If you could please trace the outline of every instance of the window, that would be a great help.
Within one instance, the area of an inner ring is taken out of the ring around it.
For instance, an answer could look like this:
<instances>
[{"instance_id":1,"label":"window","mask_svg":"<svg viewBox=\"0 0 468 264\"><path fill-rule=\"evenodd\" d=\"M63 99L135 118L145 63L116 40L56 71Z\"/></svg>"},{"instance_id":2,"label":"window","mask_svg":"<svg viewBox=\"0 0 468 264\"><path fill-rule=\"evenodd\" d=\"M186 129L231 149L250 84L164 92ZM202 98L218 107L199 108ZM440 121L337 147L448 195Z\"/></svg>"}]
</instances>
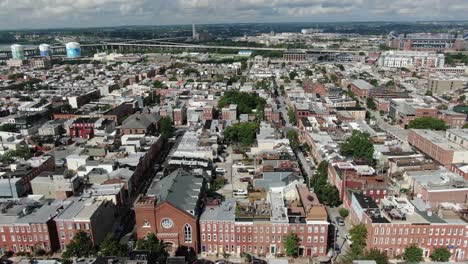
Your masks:
<instances>
[{"instance_id":1,"label":"window","mask_svg":"<svg viewBox=\"0 0 468 264\"><path fill-rule=\"evenodd\" d=\"M67 226L68 230L71 230L72 228L72 223L68 223Z\"/></svg>"},{"instance_id":2,"label":"window","mask_svg":"<svg viewBox=\"0 0 468 264\"><path fill-rule=\"evenodd\" d=\"M150 228L151 227L150 223L146 220L145 220L142 227L145 228Z\"/></svg>"},{"instance_id":3,"label":"window","mask_svg":"<svg viewBox=\"0 0 468 264\"><path fill-rule=\"evenodd\" d=\"M64 229L64 225L63 222L59 222L59 227L60 229Z\"/></svg>"},{"instance_id":4,"label":"window","mask_svg":"<svg viewBox=\"0 0 468 264\"><path fill-rule=\"evenodd\" d=\"M322 225L320 228L320 231L321 233L325 233L325 226Z\"/></svg>"},{"instance_id":5,"label":"window","mask_svg":"<svg viewBox=\"0 0 468 264\"><path fill-rule=\"evenodd\" d=\"M189 224L185 224L184 229L184 239L185 243L192 243L192 228Z\"/></svg>"},{"instance_id":6,"label":"window","mask_svg":"<svg viewBox=\"0 0 468 264\"><path fill-rule=\"evenodd\" d=\"M80 223L75 223L75 229L80 230L81 228L81 227Z\"/></svg>"},{"instance_id":7,"label":"window","mask_svg":"<svg viewBox=\"0 0 468 264\"><path fill-rule=\"evenodd\" d=\"M89 230L89 224L87 223L85 223L85 229L88 230Z\"/></svg>"},{"instance_id":8,"label":"window","mask_svg":"<svg viewBox=\"0 0 468 264\"><path fill-rule=\"evenodd\" d=\"M205 242L205 234L202 234L201 238L203 242L204 240Z\"/></svg>"}]
</instances>

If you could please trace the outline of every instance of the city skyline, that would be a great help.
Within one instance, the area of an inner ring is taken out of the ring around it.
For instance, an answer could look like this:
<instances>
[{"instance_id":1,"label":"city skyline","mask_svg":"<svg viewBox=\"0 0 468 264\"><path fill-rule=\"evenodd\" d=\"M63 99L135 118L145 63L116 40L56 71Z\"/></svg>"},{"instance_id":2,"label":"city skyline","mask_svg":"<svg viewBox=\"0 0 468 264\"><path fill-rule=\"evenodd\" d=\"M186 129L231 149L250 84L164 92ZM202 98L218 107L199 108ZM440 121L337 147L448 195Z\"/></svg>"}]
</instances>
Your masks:
<instances>
[{"instance_id":1,"label":"city skyline","mask_svg":"<svg viewBox=\"0 0 468 264\"><path fill-rule=\"evenodd\" d=\"M235 2L224 0L201 0L191 1L179 0L170 2L161 0L155 1L141 0L135 1L121 0L115 1L111 0L91 1L87 0L75 1L57 1L43 0L38 2L26 1L14 2L3 0L0 3L0 30L20 29L98 27L136 25L162 25L236 23L277 22L344 22L367 21L426 21L465 20L468 7L468 2L460 0L451 0L450 6L439 0L415 1L400 0L396 1L390 6L383 0L374 1L364 0L342 0L326 1L322 0L306 1L287 1L279 0L267 2L263 0L246 0Z\"/></svg>"}]
</instances>

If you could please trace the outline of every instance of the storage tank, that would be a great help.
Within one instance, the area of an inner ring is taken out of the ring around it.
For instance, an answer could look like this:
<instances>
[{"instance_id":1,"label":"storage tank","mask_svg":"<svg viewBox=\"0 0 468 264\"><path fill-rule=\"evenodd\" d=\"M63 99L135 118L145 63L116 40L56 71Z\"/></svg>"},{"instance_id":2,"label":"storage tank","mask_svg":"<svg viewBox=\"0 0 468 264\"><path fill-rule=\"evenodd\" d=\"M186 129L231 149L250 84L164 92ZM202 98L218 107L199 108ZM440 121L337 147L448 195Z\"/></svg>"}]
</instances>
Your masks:
<instances>
[{"instance_id":1,"label":"storage tank","mask_svg":"<svg viewBox=\"0 0 468 264\"><path fill-rule=\"evenodd\" d=\"M24 50L23 46L18 44L15 44L11 46L12 57L13 59L24 60L25 56L24 54Z\"/></svg>"},{"instance_id":2,"label":"storage tank","mask_svg":"<svg viewBox=\"0 0 468 264\"><path fill-rule=\"evenodd\" d=\"M51 56L51 54L50 45L46 44L42 44L40 45L39 46L40 56L43 57L47 57Z\"/></svg>"},{"instance_id":3,"label":"storage tank","mask_svg":"<svg viewBox=\"0 0 468 264\"><path fill-rule=\"evenodd\" d=\"M76 42L70 42L66 44L66 49L67 57L70 58L76 58L80 56L81 54L80 44Z\"/></svg>"}]
</instances>

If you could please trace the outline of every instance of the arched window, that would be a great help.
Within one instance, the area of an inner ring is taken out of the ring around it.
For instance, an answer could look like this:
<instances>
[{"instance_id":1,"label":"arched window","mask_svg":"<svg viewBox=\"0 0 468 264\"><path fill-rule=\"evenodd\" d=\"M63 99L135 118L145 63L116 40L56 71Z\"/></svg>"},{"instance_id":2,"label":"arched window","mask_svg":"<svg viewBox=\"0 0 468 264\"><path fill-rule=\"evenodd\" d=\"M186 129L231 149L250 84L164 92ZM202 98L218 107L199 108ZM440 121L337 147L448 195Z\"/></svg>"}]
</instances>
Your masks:
<instances>
[{"instance_id":1,"label":"arched window","mask_svg":"<svg viewBox=\"0 0 468 264\"><path fill-rule=\"evenodd\" d=\"M187 223L184 227L184 239L185 243L192 243L192 227L188 224Z\"/></svg>"}]
</instances>

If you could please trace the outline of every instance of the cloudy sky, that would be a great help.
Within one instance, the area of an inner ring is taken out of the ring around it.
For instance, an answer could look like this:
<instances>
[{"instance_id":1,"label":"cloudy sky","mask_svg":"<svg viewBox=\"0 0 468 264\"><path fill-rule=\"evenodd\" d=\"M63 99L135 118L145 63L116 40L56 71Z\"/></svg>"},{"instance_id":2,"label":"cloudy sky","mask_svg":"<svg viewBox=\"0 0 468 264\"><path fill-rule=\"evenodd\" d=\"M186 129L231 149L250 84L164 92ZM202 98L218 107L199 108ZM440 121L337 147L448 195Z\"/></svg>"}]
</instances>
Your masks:
<instances>
[{"instance_id":1,"label":"cloudy sky","mask_svg":"<svg viewBox=\"0 0 468 264\"><path fill-rule=\"evenodd\" d=\"M468 0L0 0L0 29L66 27L86 27L132 25L190 24L195 23L269 22L295 22L367 21L462 20L468 19Z\"/></svg>"}]
</instances>

